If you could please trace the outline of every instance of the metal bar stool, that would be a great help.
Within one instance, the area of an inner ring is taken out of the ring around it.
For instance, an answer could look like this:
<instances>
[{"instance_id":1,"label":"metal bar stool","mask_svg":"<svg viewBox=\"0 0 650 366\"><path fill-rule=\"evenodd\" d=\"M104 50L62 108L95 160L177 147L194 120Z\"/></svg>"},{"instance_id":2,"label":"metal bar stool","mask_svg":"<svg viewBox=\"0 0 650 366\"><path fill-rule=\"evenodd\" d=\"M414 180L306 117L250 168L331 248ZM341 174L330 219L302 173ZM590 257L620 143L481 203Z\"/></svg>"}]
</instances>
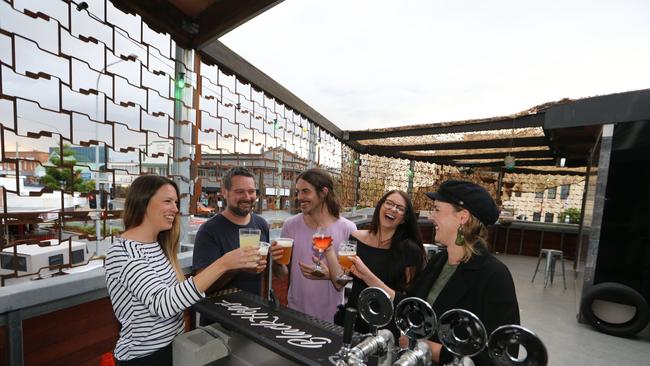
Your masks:
<instances>
[{"instance_id":1,"label":"metal bar stool","mask_svg":"<svg viewBox=\"0 0 650 366\"><path fill-rule=\"evenodd\" d=\"M546 264L544 274L545 279L544 282L544 287L546 288L549 281L553 285L553 280L555 268L556 259L559 259L561 263L563 280L564 284L564 289L567 290L565 271L563 251L559 250L549 249L541 249L540 252L535 270L531 283L533 283L539 268L539 266L543 256L547 257L546 258Z\"/></svg>"}]
</instances>

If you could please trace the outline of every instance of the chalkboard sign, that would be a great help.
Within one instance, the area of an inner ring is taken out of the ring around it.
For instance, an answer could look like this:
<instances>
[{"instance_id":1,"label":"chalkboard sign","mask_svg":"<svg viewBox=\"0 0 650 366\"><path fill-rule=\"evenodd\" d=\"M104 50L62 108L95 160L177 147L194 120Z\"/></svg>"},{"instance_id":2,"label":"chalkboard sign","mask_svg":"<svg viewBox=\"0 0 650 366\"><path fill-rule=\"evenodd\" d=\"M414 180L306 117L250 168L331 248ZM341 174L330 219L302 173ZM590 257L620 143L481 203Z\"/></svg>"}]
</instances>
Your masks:
<instances>
[{"instance_id":1,"label":"chalkboard sign","mask_svg":"<svg viewBox=\"0 0 650 366\"><path fill-rule=\"evenodd\" d=\"M202 300L193 306L197 312L221 324L227 328L240 333L255 342L295 362L306 365L333 365L336 360L335 354L341 349L343 328L334 324L325 322L294 310L281 306L276 309L272 308L265 299L243 291L235 290L228 290Z\"/></svg>"}]
</instances>

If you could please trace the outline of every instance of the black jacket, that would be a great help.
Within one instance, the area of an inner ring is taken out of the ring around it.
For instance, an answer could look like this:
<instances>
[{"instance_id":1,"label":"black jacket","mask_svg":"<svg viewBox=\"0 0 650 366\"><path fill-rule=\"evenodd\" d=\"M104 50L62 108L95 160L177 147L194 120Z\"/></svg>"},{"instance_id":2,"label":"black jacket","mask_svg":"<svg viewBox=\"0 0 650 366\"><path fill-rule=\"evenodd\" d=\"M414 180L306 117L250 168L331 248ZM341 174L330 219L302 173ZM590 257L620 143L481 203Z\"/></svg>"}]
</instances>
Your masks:
<instances>
[{"instance_id":1,"label":"black jacket","mask_svg":"<svg viewBox=\"0 0 650 366\"><path fill-rule=\"evenodd\" d=\"M473 313L482 321L487 331L488 337L498 326L512 324L519 324L520 320L518 304L512 277L507 267L487 251L484 247L479 245L479 254L472 257L468 262L460 264L447 283L432 306L438 318L446 311L452 309L464 309ZM415 280L406 293L396 294L395 303L408 296L415 296L425 300L430 290L447 260L447 252L443 251L431 258L423 272ZM486 349L478 355L472 358L476 366L493 364ZM440 364L445 364L453 361L453 355L443 347L440 357ZM430 340L439 343L438 336L434 335Z\"/></svg>"}]
</instances>

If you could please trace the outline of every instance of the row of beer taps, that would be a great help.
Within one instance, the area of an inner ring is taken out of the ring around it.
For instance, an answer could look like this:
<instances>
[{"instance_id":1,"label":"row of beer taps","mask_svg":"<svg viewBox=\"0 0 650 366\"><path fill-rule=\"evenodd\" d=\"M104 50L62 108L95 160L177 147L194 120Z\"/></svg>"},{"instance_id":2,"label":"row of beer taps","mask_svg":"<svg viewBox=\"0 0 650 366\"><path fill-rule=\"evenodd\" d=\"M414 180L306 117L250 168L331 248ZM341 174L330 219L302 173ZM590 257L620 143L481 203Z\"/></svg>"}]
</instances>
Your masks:
<instances>
[{"instance_id":1,"label":"row of beer taps","mask_svg":"<svg viewBox=\"0 0 650 366\"><path fill-rule=\"evenodd\" d=\"M437 333L440 342L454 357L451 366L464 366L473 365L471 358L487 348L489 356L496 366L547 366L548 357L545 345L535 333L518 325L505 325L497 328L489 335L480 319L471 312L461 309L453 309L446 312L438 319L434 311L428 303L420 298L412 297L404 299L395 307L386 292L379 288L370 287L363 290L359 296L357 309L347 308L345 314L343 344L337 355L337 366L366 366L370 359L375 359L378 366L396 365L401 366L427 366L432 364L431 349L425 340ZM408 347L402 348L396 346L394 334L389 330L381 328L389 324L392 318L401 333L409 338ZM370 325L371 333L359 337L353 337L357 314Z\"/></svg>"}]
</instances>

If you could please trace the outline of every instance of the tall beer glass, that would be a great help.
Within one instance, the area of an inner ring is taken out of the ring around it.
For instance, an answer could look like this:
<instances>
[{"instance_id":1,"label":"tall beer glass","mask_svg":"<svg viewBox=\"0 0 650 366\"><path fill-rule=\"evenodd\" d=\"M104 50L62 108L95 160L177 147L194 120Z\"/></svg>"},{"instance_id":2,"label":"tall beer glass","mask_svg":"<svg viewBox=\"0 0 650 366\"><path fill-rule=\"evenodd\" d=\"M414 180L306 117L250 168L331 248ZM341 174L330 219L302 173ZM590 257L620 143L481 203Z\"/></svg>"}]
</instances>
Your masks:
<instances>
[{"instance_id":1,"label":"tall beer glass","mask_svg":"<svg viewBox=\"0 0 650 366\"><path fill-rule=\"evenodd\" d=\"M281 258L276 261L276 263L286 265L288 265L291 259L294 240L290 238L277 238L276 241L278 246L282 248L283 250L283 254Z\"/></svg>"},{"instance_id":2,"label":"tall beer glass","mask_svg":"<svg viewBox=\"0 0 650 366\"><path fill-rule=\"evenodd\" d=\"M344 271L345 272L337 277L337 281L345 283L352 280L352 277L348 274L353 264L350 257L356 256L357 252L357 242L353 240L349 240L341 243L339 248L339 252L338 259L339 257L339 262Z\"/></svg>"},{"instance_id":3,"label":"tall beer glass","mask_svg":"<svg viewBox=\"0 0 650 366\"><path fill-rule=\"evenodd\" d=\"M239 234L240 248L250 247L259 248L260 246L260 240L261 230L252 228L239 228Z\"/></svg>"}]
</instances>

